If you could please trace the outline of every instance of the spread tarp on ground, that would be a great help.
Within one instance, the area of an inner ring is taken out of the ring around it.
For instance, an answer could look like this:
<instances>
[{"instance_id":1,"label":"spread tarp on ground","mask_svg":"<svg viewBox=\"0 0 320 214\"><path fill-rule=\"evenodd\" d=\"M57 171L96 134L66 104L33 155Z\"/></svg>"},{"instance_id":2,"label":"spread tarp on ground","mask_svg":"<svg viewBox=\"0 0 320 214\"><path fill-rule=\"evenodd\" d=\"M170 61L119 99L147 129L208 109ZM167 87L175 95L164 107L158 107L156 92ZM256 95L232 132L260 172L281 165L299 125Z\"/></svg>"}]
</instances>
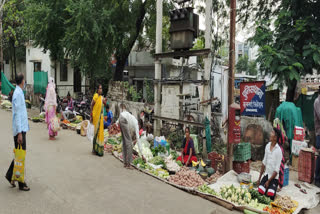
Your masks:
<instances>
[{"instance_id":1,"label":"spread tarp on ground","mask_svg":"<svg viewBox=\"0 0 320 214\"><path fill-rule=\"evenodd\" d=\"M320 193L320 188L319 188L314 185L302 182L297 182L290 180L289 181L289 185L282 188L281 192L277 193L278 195L285 196L290 196L292 200L299 202L298 208L294 211L294 214L300 213L299 212L303 209L311 209L317 206L320 200L320 195L317 193ZM233 185L236 187L240 186L240 185L237 178L237 173L232 170L231 170L218 179L216 183L209 185L209 187L213 189L217 192L219 192L221 187L224 185L229 186L229 185ZM260 173L256 171L251 170L250 173L252 182L253 181L257 181ZM306 189L307 193L307 194L302 193L299 188L295 187L294 183L298 183L303 187L301 188Z\"/></svg>"},{"instance_id":2,"label":"spread tarp on ground","mask_svg":"<svg viewBox=\"0 0 320 214\"><path fill-rule=\"evenodd\" d=\"M4 73L2 71L1 78L1 93L8 96L11 90L14 90L15 88L9 81L6 77Z\"/></svg>"},{"instance_id":3,"label":"spread tarp on ground","mask_svg":"<svg viewBox=\"0 0 320 214\"><path fill-rule=\"evenodd\" d=\"M318 93L314 93L313 95L308 95L300 94L298 99L296 101L296 106L301 108L303 120L306 126L310 131L314 131L314 103L317 97L318 97Z\"/></svg>"},{"instance_id":4,"label":"spread tarp on ground","mask_svg":"<svg viewBox=\"0 0 320 214\"><path fill-rule=\"evenodd\" d=\"M46 93L46 89L48 82L48 76L47 72L40 71L42 72L34 72L34 93L39 93L44 94Z\"/></svg>"}]
</instances>

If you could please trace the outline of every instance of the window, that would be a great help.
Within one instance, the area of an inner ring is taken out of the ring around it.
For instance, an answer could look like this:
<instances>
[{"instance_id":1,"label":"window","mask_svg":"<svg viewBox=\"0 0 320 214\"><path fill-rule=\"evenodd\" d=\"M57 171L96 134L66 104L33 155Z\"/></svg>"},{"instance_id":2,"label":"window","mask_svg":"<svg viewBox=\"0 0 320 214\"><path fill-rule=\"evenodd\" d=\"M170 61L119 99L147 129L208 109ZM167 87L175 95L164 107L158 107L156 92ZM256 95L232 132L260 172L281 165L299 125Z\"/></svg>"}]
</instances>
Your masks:
<instances>
[{"instance_id":1,"label":"window","mask_svg":"<svg viewBox=\"0 0 320 214\"><path fill-rule=\"evenodd\" d=\"M34 62L34 72L40 72L41 70L41 62Z\"/></svg>"},{"instance_id":2,"label":"window","mask_svg":"<svg viewBox=\"0 0 320 214\"><path fill-rule=\"evenodd\" d=\"M68 81L68 61L66 59L62 62L60 62L60 81Z\"/></svg>"}]
</instances>

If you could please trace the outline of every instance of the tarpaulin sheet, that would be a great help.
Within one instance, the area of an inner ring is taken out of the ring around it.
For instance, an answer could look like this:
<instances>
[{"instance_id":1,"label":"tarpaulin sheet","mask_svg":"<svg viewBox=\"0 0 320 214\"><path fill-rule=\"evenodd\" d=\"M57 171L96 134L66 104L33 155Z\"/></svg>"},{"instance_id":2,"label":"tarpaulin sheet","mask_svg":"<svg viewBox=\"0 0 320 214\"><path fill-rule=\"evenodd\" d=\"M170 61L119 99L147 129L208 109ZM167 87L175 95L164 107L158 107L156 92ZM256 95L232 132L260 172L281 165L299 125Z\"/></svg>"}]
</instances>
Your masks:
<instances>
[{"instance_id":1,"label":"tarpaulin sheet","mask_svg":"<svg viewBox=\"0 0 320 214\"><path fill-rule=\"evenodd\" d=\"M318 97L318 93L314 93L313 95L306 95L300 94L299 98L296 101L296 106L301 108L303 120L306 126L310 131L314 131L314 103L317 97Z\"/></svg>"},{"instance_id":2,"label":"tarpaulin sheet","mask_svg":"<svg viewBox=\"0 0 320 214\"><path fill-rule=\"evenodd\" d=\"M46 89L48 82L48 76L47 72L34 72L34 93L39 93L44 94L46 93Z\"/></svg>"},{"instance_id":3,"label":"tarpaulin sheet","mask_svg":"<svg viewBox=\"0 0 320 214\"><path fill-rule=\"evenodd\" d=\"M3 94L8 96L11 90L14 90L15 88L9 81L6 77L4 73L2 71L1 78L1 90L2 94Z\"/></svg>"},{"instance_id":4,"label":"tarpaulin sheet","mask_svg":"<svg viewBox=\"0 0 320 214\"><path fill-rule=\"evenodd\" d=\"M289 185L282 188L281 192L277 193L278 195L285 196L290 196L292 200L294 200L298 202L299 203L298 207L295 211L294 214L298 213L303 209L311 209L317 206L320 200L320 195L317 193L320 193L320 188L319 188L314 185L302 182L295 182L291 180L289 180ZM209 185L209 187L213 189L217 192L219 192L221 187L224 185L228 186L233 184L236 187L240 186L240 185L237 178L237 174L235 171L231 170L218 179L216 183ZM257 181L259 177L259 172L251 170L250 174L252 177L251 181ZM295 183L299 183L302 187L302 188L307 190L307 194L302 193L298 188L294 186Z\"/></svg>"}]
</instances>

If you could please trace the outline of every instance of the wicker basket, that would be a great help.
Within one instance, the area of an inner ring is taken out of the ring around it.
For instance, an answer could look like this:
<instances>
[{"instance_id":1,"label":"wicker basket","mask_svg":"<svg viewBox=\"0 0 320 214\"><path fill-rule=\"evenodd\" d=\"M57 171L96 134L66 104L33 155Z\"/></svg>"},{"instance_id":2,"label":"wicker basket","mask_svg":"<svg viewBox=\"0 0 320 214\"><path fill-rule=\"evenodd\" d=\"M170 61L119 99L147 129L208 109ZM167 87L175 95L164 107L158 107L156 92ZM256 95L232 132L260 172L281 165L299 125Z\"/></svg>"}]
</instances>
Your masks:
<instances>
[{"instance_id":1,"label":"wicker basket","mask_svg":"<svg viewBox=\"0 0 320 214\"><path fill-rule=\"evenodd\" d=\"M233 153L234 157L234 161L237 161L244 162L250 159L251 159L251 144L249 143L241 143L234 145L234 151Z\"/></svg>"}]
</instances>

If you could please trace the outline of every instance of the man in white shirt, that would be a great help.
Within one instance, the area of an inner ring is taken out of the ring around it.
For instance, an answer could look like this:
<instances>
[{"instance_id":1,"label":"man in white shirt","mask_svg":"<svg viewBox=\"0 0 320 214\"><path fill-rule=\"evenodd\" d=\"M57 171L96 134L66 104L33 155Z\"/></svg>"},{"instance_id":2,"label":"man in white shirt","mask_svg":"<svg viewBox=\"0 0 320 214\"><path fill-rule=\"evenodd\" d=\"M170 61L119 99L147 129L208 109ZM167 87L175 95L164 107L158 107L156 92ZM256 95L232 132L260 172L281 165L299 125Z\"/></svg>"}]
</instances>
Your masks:
<instances>
[{"instance_id":1,"label":"man in white shirt","mask_svg":"<svg viewBox=\"0 0 320 214\"><path fill-rule=\"evenodd\" d=\"M127 168L131 169L132 156L132 152L133 148L132 149L132 144L134 144L138 141L139 137L139 128L137 119L130 113L127 111L125 105L121 104L121 107L122 111L120 114L119 121L122 137L123 149L123 157L124 167ZM139 154L142 154L141 150L141 146L139 142L138 143ZM136 139L132 142L132 133Z\"/></svg>"},{"instance_id":2,"label":"man in white shirt","mask_svg":"<svg viewBox=\"0 0 320 214\"><path fill-rule=\"evenodd\" d=\"M281 135L281 133L278 129L274 128L270 134L270 141L267 145L265 149L265 153L262 165L258 182L260 183L258 190L260 194L265 195L269 197L273 200L274 200L276 193L278 185L279 172L282 158L282 152L280 147L278 144L277 140ZM264 175L262 179L261 181L262 174L263 175Z\"/></svg>"}]
</instances>

